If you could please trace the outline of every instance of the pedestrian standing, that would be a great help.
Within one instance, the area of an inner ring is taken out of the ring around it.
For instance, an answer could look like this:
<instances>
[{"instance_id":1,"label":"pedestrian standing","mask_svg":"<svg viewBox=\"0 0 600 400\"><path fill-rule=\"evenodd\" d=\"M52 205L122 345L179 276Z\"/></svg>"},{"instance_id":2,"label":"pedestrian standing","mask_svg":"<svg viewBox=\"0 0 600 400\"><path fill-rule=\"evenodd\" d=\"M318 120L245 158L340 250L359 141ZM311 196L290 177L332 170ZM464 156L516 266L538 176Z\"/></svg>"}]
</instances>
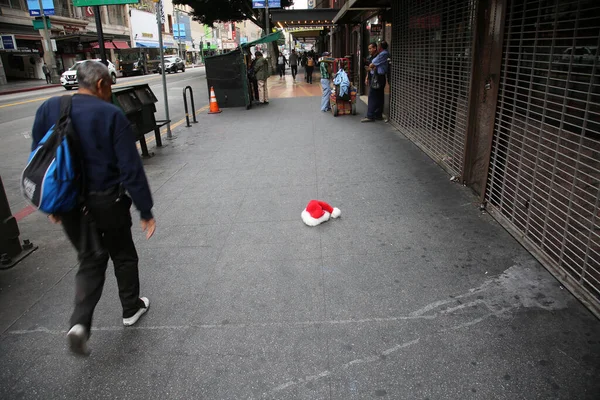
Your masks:
<instances>
[{"instance_id":1,"label":"pedestrian standing","mask_svg":"<svg viewBox=\"0 0 600 400\"><path fill-rule=\"evenodd\" d=\"M278 59L278 67L280 78L281 80L285 75L285 65L287 62L287 60L283 53L280 53Z\"/></svg>"},{"instance_id":2,"label":"pedestrian standing","mask_svg":"<svg viewBox=\"0 0 600 400\"><path fill-rule=\"evenodd\" d=\"M255 66L255 60L252 60L251 55L247 55L247 74L249 85L249 91L251 103L253 101L259 101L258 83L256 77L254 66Z\"/></svg>"},{"instance_id":3,"label":"pedestrian standing","mask_svg":"<svg viewBox=\"0 0 600 400\"><path fill-rule=\"evenodd\" d=\"M46 63L44 63L42 67L43 72L45 76L46 82L48 84L52 83L51 82L51 76L50 71Z\"/></svg>"},{"instance_id":4,"label":"pedestrian standing","mask_svg":"<svg viewBox=\"0 0 600 400\"><path fill-rule=\"evenodd\" d=\"M289 64L290 66L293 79L295 81L296 77L298 69L298 62L299 58L294 48L289 58Z\"/></svg>"},{"instance_id":5,"label":"pedestrian standing","mask_svg":"<svg viewBox=\"0 0 600 400\"><path fill-rule=\"evenodd\" d=\"M305 66L306 81L307 83L312 84L312 77L314 69L315 62L314 57L314 53L310 52L307 56L306 67Z\"/></svg>"},{"instance_id":6,"label":"pedestrian standing","mask_svg":"<svg viewBox=\"0 0 600 400\"><path fill-rule=\"evenodd\" d=\"M123 325L128 326L135 324L148 309L150 303L147 297L140 297L140 286L138 270L138 257L131 233L132 220L130 210L132 201L140 212L142 230L146 232L146 238L150 239L155 231L155 221L151 212L153 205L151 193L135 141L135 136L129 121L122 110L110 103L112 81L107 67L99 62L87 61L78 66L77 75L79 90L72 98L71 121L80 142L78 146L83 160L83 168L87 192L84 207L59 215L50 215L49 219L55 223L61 223L68 238L78 252L79 268L75 278L75 305L67 336L72 352L84 355L88 354L87 343L90 336L94 310L101 297L109 258L113 261L122 309ZM56 122L61 114L61 97L53 97L42 104L37 111L32 131L33 149L37 148L38 144Z\"/></svg>"},{"instance_id":7,"label":"pedestrian standing","mask_svg":"<svg viewBox=\"0 0 600 400\"><path fill-rule=\"evenodd\" d=\"M383 113L385 98L385 92L386 78L389 66L388 62L389 56L387 41L380 44L380 50L378 53L377 44L373 42L368 47L370 55L373 57L371 62L368 67L369 71L365 84L369 84L368 107L367 116L360 121L363 122L370 122L383 119Z\"/></svg>"},{"instance_id":8,"label":"pedestrian standing","mask_svg":"<svg viewBox=\"0 0 600 400\"><path fill-rule=\"evenodd\" d=\"M330 63L325 61L326 60L321 60L320 64L321 84L322 88L322 92L321 111L326 112L330 110L330 98L331 94L330 77ZM324 52L321 57L327 57L331 54L328 52Z\"/></svg>"},{"instance_id":9,"label":"pedestrian standing","mask_svg":"<svg viewBox=\"0 0 600 400\"><path fill-rule=\"evenodd\" d=\"M267 80L269 76L269 67L267 61L259 50L255 54L254 72L258 83L258 90L259 100L260 104L269 104L268 90L267 85Z\"/></svg>"}]
</instances>

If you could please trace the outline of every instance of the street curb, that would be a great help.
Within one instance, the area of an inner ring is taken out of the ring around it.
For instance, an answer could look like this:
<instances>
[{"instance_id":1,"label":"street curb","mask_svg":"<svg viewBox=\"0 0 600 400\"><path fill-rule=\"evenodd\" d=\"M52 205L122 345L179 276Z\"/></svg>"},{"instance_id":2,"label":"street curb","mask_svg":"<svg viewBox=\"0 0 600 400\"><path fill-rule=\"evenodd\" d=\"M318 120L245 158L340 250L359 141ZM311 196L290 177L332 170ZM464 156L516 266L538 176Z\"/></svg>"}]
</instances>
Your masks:
<instances>
[{"instance_id":1,"label":"street curb","mask_svg":"<svg viewBox=\"0 0 600 400\"><path fill-rule=\"evenodd\" d=\"M9 90L4 91L0 91L0 96L18 93L33 91L46 89L48 88L59 87L62 85L58 84L51 84L53 85L48 85L32 87L28 88Z\"/></svg>"}]
</instances>

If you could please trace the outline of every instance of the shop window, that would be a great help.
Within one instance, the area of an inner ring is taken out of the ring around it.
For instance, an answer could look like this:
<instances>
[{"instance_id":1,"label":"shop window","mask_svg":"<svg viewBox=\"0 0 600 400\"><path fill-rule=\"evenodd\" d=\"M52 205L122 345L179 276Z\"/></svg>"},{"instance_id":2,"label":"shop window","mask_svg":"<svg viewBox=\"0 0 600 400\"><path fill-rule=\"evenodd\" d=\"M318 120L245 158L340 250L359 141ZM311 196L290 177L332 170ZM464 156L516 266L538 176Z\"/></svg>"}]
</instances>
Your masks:
<instances>
[{"instance_id":1,"label":"shop window","mask_svg":"<svg viewBox=\"0 0 600 400\"><path fill-rule=\"evenodd\" d=\"M172 17L171 15L167 15L168 25L168 33L173 33L173 22Z\"/></svg>"},{"instance_id":2,"label":"shop window","mask_svg":"<svg viewBox=\"0 0 600 400\"><path fill-rule=\"evenodd\" d=\"M8 7L9 8L18 9L26 11L28 11L25 0L0 0L0 6Z\"/></svg>"},{"instance_id":3,"label":"shop window","mask_svg":"<svg viewBox=\"0 0 600 400\"><path fill-rule=\"evenodd\" d=\"M68 17L72 17L72 15L70 11L69 0L54 0L54 3L55 15L59 16Z\"/></svg>"},{"instance_id":4,"label":"shop window","mask_svg":"<svg viewBox=\"0 0 600 400\"><path fill-rule=\"evenodd\" d=\"M114 5L112 6L107 6L108 13L109 17L109 22L113 25L126 26L125 18L124 13L124 6L122 5Z\"/></svg>"}]
</instances>

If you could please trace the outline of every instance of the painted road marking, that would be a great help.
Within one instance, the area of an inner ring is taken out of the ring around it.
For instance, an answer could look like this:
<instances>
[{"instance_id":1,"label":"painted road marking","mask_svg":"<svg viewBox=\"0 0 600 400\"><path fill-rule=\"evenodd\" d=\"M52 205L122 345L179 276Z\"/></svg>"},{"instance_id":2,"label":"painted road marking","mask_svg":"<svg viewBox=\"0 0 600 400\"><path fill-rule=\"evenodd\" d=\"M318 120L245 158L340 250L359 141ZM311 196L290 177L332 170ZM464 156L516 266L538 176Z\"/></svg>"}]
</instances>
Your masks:
<instances>
[{"instance_id":1,"label":"painted road marking","mask_svg":"<svg viewBox=\"0 0 600 400\"><path fill-rule=\"evenodd\" d=\"M31 214L37 210L32 206L30 205L28 206L27 206L15 214L14 217L15 218L17 222L21 220Z\"/></svg>"},{"instance_id":2,"label":"painted road marking","mask_svg":"<svg viewBox=\"0 0 600 400\"><path fill-rule=\"evenodd\" d=\"M50 98L56 96L46 96L48 97L44 97L28 100L12 103L1 105L0 104L0 109L14 106L26 104L36 102L44 101ZM125 87L134 84L131 82L127 83L122 83L113 85L112 87ZM160 79L161 77L160 75L157 77L148 78L148 79L144 81L147 82ZM67 93L67 95L72 95L76 93L77 92L70 92L72 93ZM135 81L142 80L140 79L136 79Z\"/></svg>"}]
</instances>

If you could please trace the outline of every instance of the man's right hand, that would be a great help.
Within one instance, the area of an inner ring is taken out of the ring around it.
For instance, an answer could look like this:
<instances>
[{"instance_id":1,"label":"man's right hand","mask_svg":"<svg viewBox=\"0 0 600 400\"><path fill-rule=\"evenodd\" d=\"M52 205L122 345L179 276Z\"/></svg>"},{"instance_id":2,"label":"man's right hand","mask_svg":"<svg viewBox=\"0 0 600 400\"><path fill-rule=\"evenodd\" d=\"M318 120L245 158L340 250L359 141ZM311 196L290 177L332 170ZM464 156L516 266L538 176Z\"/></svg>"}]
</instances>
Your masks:
<instances>
[{"instance_id":1,"label":"man's right hand","mask_svg":"<svg viewBox=\"0 0 600 400\"><path fill-rule=\"evenodd\" d=\"M143 232L146 232L146 240L150 239L153 235L155 231L156 227L155 219L153 218L149 220L141 220L141 225Z\"/></svg>"}]
</instances>

